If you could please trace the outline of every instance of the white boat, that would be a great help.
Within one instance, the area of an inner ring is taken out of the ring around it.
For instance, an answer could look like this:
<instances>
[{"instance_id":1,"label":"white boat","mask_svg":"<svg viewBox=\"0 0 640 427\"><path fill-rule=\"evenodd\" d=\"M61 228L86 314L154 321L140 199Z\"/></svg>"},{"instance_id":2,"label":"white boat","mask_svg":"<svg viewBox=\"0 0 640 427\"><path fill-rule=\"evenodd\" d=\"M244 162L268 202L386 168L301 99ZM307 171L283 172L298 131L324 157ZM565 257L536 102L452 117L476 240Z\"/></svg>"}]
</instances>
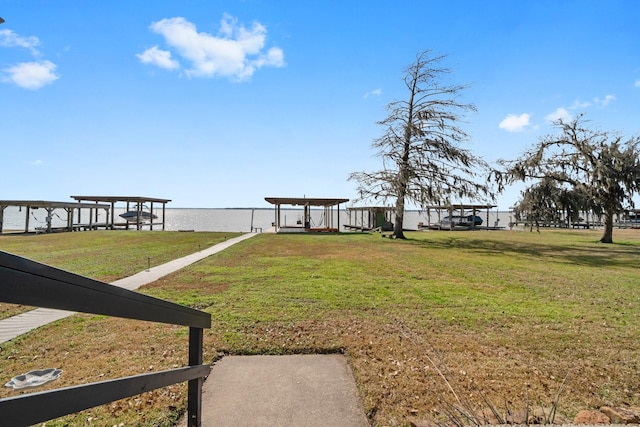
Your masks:
<instances>
[{"instance_id":1,"label":"white boat","mask_svg":"<svg viewBox=\"0 0 640 427\"><path fill-rule=\"evenodd\" d=\"M157 218L157 215L151 213L146 211L137 211L128 211L124 213L119 215L122 218L130 222L138 222L138 220L141 222L146 222Z\"/></svg>"}]
</instances>

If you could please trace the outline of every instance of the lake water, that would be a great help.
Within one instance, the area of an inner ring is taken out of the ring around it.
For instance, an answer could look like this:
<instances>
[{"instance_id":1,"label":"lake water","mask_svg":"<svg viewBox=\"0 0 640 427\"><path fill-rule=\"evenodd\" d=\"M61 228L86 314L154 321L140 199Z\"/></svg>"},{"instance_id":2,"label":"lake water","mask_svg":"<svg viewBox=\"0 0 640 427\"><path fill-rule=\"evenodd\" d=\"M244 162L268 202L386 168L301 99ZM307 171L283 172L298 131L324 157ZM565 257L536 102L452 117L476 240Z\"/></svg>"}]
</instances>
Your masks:
<instances>
[{"instance_id":1,"label":"lake water","mask_svg":"<svg viewBox=\"0 0 640 427\"><path fill-rule=\"evenodd\" d=\"M275 219L275 210L266 208L234 208L230 209L210 208L166 208L165 230L170 231L188 230L205 231L248 232L253 228L260 228L264 231L271 227ZM26 208L6 207L4 214L3 230L24 230ZM510 221L509 212L492 210L488 214L485 210L477 214L483 219L483 225L495 226L498 219L498 225L506 227ZM415 210L409 210L405 212L404 225L406 229L417 229L419 222L429 223L426 213ZM296 226L298 221L303 221L303 211L299 209L281 209L281 225L287 225ZM46 210L42 209L31 210L29 222L29 230L34 232L37 227L46 227ZM53 212L52 227L61 227L66 225L66 213L62 210L57 210ZM324 209L311 209L311 226L320 226L323 222ZM350 217L346 210L341 209L339 221L342 230L344 224L356 224L355 213ZM99 211L98 223L106 222L105 211ZM338 211L334 209L333 225L338 226ZM437 215L431 212L431 223L436 223L438 219ZM115 208L115 216L124 213L124 209ZM88 212L83 212L83 222L88 222ZM162 210L153 211L161 217ZM358 216L357 225L361 221Z\"/></svg>"}]
</instances>

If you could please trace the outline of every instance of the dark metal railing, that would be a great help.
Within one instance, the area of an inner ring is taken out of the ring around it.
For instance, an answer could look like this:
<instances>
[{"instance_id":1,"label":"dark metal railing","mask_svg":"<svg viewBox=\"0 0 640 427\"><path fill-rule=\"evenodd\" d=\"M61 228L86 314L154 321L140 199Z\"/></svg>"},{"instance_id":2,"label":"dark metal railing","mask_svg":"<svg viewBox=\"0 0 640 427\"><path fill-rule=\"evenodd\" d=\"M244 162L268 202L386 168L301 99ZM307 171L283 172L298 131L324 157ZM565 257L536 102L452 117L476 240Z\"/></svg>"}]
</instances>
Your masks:
<instances>
[{"instance_id":1,"label":"dark metal railing","mask_svg":"<svg viewBox=\"0 0 640 427\"><path fill-rule=\"evenodd\" d=\"M68 272L4 252L0 251L0 302L19 304L164 323L189 326L189 366L176 369L126 377L105 381L0 399L1 425L28 426L173 384L188 381L188 427L197 427L201 426L202 386L203 379L210 373L210 365L203 365L203 328L211 328L211 318L210 314Z\"/></svg>"}]
</instances>

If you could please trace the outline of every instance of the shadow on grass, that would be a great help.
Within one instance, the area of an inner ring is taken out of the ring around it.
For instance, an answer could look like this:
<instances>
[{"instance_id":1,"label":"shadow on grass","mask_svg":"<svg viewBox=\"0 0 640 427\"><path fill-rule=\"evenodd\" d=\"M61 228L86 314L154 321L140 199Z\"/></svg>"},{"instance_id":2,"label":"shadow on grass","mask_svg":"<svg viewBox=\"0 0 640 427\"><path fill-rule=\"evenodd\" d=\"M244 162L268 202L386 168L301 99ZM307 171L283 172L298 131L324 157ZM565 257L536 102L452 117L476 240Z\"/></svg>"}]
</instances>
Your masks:
<instances>
[{"instance_id":1,"label":"shadow on grass","mask_svg":"<svg viewBox=\"0 0 640 427\"><path fill-rule=\"evenodd\" d=\"M640 253L640 244L626 242L622 243L604 244L597 242L580 244L575 242L570 244L557 243L553 244L543 243L474 238L461 238L451 237L444 239L408 239L407 242L430 249L458 250L476 254L494 255L516 255L527 258L538 259L552 259L556 262L564 262L569 264L596 267L622 267L629 266L633 259L637 260Z\"/></svg>"}]
</instances>

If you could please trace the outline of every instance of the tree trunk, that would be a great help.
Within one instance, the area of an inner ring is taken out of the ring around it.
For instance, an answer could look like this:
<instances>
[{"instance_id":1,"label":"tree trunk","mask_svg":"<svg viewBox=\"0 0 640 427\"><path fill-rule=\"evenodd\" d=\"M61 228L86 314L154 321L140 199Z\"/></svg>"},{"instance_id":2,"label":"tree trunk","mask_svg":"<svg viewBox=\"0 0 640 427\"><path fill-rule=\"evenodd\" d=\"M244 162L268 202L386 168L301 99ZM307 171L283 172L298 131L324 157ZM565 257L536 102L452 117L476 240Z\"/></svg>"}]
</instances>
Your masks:
<instances>
[{"instance_id":1,"label":"tree trunk","mask_svg":"<svg viewBox=\"0 0 640 427\"><path fill-rule=\"evenodd\" d=\"M396 205L395 219L394 230L392 237L395 238L405 239L403 231L404 208L405 198L403 194L397 198Z\"/></svg>"},{"instance_id":2,"label":"tree trunk","mask_svg":"<svg viewBox=\"0 0 640 427\"><path fill-rule=\"evenodd\" d=\"M609 211L605 212L605 226L604 233L600 241L602 243L613 243L613 221L614 213Z\"/></svg>"}]
</instances>

